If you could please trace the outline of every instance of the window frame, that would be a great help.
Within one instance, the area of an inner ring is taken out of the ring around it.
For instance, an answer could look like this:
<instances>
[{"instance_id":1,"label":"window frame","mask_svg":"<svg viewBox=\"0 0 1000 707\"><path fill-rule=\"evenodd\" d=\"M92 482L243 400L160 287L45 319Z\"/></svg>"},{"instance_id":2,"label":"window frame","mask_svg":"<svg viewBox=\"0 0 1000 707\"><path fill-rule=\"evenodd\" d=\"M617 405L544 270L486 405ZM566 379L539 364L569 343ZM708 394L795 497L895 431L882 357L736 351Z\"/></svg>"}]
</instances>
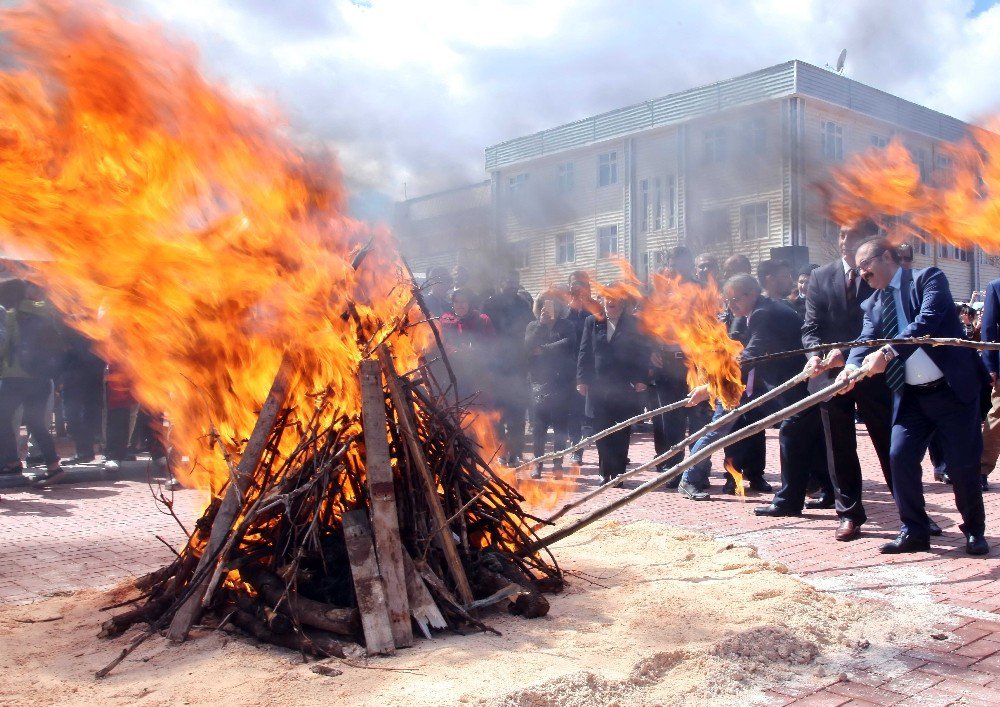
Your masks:
<instances>
[{"instance_id":1,"label":"window frame","mask_svg":"<svg viewBox=\"0 0 1000 707\"><path fill-rule=\"evenodd\" d=\"M830 120L824 120L821 124L821 154L823 158L829 161L842 162L844 158L844 125Z\"/></svg>"},{"instance_id":2,"label":"window frame","mask_svg":"<svg viewBox=\"0 0 1000 707\"><path fill-rule=\"evenodd\" d=\"M557 170L557 186L559 192L565 194L570 193L574 190L575 184L575 170L573 162L559 163Z\"/></svg>"},{"instance_id":3,"label":"window frame","mask_svg":"<svg viewBox=\"0 0 1000 707\"><path fill-rule=\"evenodd\" d=\"M618 183L617 159L617 150L598 154L598 175L597 184L598 188L613 186Z\"/></svg>"},{"instance_id":4,"label":"window frame","mask_svg":"<svg viewBox=\"0 0 1000 707\"><path fill-rule=\"evenodd\" d=\"M556 234L555 244L556 246L556 264L561 265L571 263L575 263L575 233L571 231Z\"/></svg>"},{"instance_id":5,"label":"window frame","mask_svg":"<svg viewBox=\"0 0 1000 707\"><path fill-rule=\"evenodd\" d=\"M621 250L620 245L620 235L617 223L604 226L597 227L597 260L604 260L610 259L619 255ZM606 250L604 249L604 238L613 238L614 248Z\"/></svg>"},{"instance_id":6,"label":"window frame","mask_svg":"<svg viewBox=\"0 0 1000 707\"><path fill-rule=\"evenodd\" d=\"M740 240L744 241L759 240L767 237L769 231L770 223L769 202L765 200L740 205ZM747 209L753 209L754 234L750 235L746 227L748 222ZM761 223L760 218L763 213L763 228L759 234Z\"/></svg>"}]
</instances>

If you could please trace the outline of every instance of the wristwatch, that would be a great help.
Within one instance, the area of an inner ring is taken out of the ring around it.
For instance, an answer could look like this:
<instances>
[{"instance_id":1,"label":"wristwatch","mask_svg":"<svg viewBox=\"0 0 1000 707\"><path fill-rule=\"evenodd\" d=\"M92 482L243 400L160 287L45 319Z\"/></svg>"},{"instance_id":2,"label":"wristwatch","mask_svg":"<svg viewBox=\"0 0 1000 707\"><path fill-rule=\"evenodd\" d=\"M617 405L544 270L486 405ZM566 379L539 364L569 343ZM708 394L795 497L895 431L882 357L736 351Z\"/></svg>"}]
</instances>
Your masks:
<instances>
[{"instance_id":1,"label":"wristwatch","mask_svg":"<svg viewBox=\"0 0 1000 707\"><path fill-rule=\"evenodd\" d=\"M882 347L881 352L886 361L889 362L896 358L898 354L891 346L887 345Z\"/></svg>"}]
</instances>

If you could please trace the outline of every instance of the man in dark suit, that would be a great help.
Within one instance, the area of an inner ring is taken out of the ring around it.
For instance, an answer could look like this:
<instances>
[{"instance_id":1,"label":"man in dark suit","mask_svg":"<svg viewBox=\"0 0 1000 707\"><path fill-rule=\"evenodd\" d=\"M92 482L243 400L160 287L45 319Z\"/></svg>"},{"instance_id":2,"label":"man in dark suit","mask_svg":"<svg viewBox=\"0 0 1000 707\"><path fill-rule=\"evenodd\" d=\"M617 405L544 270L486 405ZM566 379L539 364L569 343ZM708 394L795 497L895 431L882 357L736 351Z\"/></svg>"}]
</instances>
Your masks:
<instances>
[{"instance_id":1,"label":"man in dark suit","mask_svg":"<svg viewBox=\"0 0 1000 707\"><path fill-rule=\"evenodd\" d=\"M723 293L734 316L746 318L744 349L740 354L740 360L799 348L799 318L789 306L763 296L759 283L751 275L741 274L729 279L723 287ZM799 372L798 363L795 359L777 358L743 371L747 399L760 395L779 385ZM691 450L693 454L735 429L739 429L759 420L771 412L792 402L788 395L784 398L757 408L741 416L731 423L701 437ZM693 500L705 500L711 461L704 460L685 472L678 489L679 493ZM745 473L754 471L742 467L741 442L727 448L727 456L737 468ZM771 490L761 476L748 475L751 490L767 492ZM689 404L699 404L708 397L706 385L692 391ZM727 474L727 486L723 489L735 488L735 481ZM715 419L727 413L718 403Z\"/></svg>"},{"instance_id":2,"label":"man in dark suit","mask_svg":"<svg viewBox=\"0 0 1000 707\"><path fill-rule=\"evenodd\" d=\"M897 538L881 548L882 553L894 554L929 550L930 527L925 509L921 478L921 463L932 435L937 435L953 485L956 504L964 522L959 526L966 537L966 552L977 556L990 551L984 536L985 515L978 477L982 443L978 403L980 388L988 377L979 356L970 349L957 347L887 346L861 346L851 350L846 369L837 378L842 381L851 369L862 366L869 368L869 376L881 376L893 393L890 462L894 496L903 526ZM961 338L963 331L945 275L935 267L918 270L901 269L898 252L887 239L875 239L863 242L855 252L859 275L876 291L863 303L864 323L859 339L935 337Z\"/></svg>"},{"instance_id":3,"label":"man in dark suit","mask_svg":"<svg viewBox=\"0 0 1000 707\"><path fill-rule=\"evenodd\" d=\"M586 320L577 363L577 391L586 398L587 415L593 418L595 427L602 431L641 412L648 373L649 350L635 318L627 309L627 299L606 294L603 315L592 315ZM624 473L626 469L631 431L629 427L605 437L597 442L600 475L604 483Z\"/></svg>"},{"instance_id":4,"label":"man in dark suit","mask_svg":"<svg viewBox=\"0 0 1000 707\"><path fill-rule=\"evenodd\" d=\"M982 491L988 490L987 477L994 469L1000 456L1000 384L998 384L998 373L1000 373L1000 353L996 350L987 350L982 352L982 357L991 380L991 405L983 425L984 450L980 462L980 482ZM986 289L980 337L983 342L1000 342L1000 280L994 280L989 283Z\"/></svg>"},{"instance_id":5,"label":"man in dark suit","mask_svg":"<svg viewBox=\"0 0 1000 707\"><path fill-rule=\"evenodd\" d=\"M868 520L862 501L862 473L857 451L855 412L859 411L867 429L885 478L891 489L889 458L890 420L890 392L882 378L871 378L859 382L849 395L838 396L819 405L830 476L834 487L836 511L841 521L834 537L840 541L852 540L860 535L860 526ZM855 261L855 249L864 240L878 235L878 225L869 220L863 220L855 225L841 228L839 242L841 258L812 271L807 289L805 318L802 330L802 345L807 348L823 344L855 340L862 330L863 317L860 304L872 295L872 288L858 274ZM843 366L847 356L847 350L833 349L826 356L810 355L806 367L814 376L809 390L814 392L832 381L837 369ZM809 507L830 507L829 499L821 498L819 503L805 504ZM798 497L799 489L793 488L791 496Z\"/></svg>"}]
</instances>

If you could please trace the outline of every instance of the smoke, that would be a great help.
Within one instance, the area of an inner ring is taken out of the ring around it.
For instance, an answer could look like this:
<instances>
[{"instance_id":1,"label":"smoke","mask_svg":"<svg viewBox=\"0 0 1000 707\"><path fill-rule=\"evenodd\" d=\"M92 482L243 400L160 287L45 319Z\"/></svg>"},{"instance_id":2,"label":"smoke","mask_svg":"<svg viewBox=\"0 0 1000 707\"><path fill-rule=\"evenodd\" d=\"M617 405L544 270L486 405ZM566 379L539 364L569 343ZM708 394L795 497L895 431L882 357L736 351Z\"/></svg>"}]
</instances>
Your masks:
<instances>
[{"instance_id":1,"label":"smoke","mask_svg":"<svg viewBox=\"0 0 1000 707\"><path fill-rule=\"evenodd\" d=\"M129 5L136 13L167 24L171 32L198 45L207 74L282 105L295 131L323 142L341 157L348 186L355 192L375 192L392 199L418 195L483 179L483 150L486 146L587 116L797 58L821 66L834 63L842 47L848 48L846 75L966 120L994 110L1000 78L985 69L1000 61L1000 8L994 6L973 16L973 0L802 1L627 3L593 0L557 0L547 3L442 0L434 3L371 0L371 8L344 0L335 3L203 0L142 0Z\"/></svg>"}]
</instances>

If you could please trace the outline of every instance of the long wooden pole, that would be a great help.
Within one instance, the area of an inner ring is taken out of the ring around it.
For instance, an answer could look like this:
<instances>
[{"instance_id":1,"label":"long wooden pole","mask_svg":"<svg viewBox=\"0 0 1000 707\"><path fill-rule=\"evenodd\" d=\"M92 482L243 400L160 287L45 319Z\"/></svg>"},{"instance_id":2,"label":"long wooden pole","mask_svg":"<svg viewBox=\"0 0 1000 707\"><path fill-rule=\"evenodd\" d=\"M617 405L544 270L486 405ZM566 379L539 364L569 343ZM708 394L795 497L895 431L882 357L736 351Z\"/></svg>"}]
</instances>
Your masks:
<instances>
[{"instance_id":1,"label":"long wooden pole","mask_svg":"<svg viewBox=\"0 0 1000 707\"><path fill-rule=\"evenodd\" d=\"M625 495L595 510L562 529L541 538L522 549L519 554L523 556L531 555L542 549L574 533L630 503L661 486L687 469L708 458L716 451L766 429L814 405L829 399L855 381L859 380L868 374L868 369L862 367L849 372L843 381L835 382L798 402L774 413L757 422L735 431L706 446L680 463L663 472ZM659 463L666 455L661 455L648 464Z\"/></svg>"},{"instance_id":2,"label":"long wooden pole","mask_svg":"<svg viewBox=\"0 0 1000 707\"><path fill-rule=\"evenodd\" d=\"M745 359L741 363L741 367L750 367L766 361L838 349L861 347L873 347L887 345L926 346L952 346L985 350L1000 350L1000 342L985 342L955 338L945 338L917 337L917 338L860 340L822 344L812 347L779 352Z\"/></svg>"},{"instance_id":3,"label":"long wooden pole","mask_svg":"<svg viewBox=\"0 0 1000 707\"><path fill-rule=\"evenodd\" d=\"M787 381L764 394L752 399L743 405L732 410L685 437L653 460L639 466L592 490L586 494L566 504L547 520L550 524L571 510L585 503L609 489L618 486L624 481L652 468L682 452L690 443L724 426L740 416L781 395L809 378L808 374L802 372Z\"/></svg>"},{"instance_id":4,"label":"long wooden pole","mask_svg":"<svg viewBox=\"0 0 1000 707\"><path fill-rule=\"evenodd\" d=\"M548 453L525 462L516 467L515 471L527 469L533 465L559 458L585 448L614 433L632 425L681 408L688 404L689 398L685 398L657 409L635 416L585 438L565 449Z\"/></svg>"}]
</instances>

